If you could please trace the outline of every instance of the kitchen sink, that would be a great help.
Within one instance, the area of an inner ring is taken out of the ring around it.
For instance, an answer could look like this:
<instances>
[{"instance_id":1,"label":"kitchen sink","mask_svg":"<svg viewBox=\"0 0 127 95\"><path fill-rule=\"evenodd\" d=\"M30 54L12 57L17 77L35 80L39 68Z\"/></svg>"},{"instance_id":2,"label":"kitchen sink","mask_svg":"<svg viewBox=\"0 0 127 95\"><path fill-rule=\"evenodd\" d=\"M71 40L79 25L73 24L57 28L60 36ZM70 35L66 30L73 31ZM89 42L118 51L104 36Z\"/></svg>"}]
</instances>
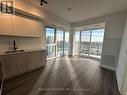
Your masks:
<instances>
[{"instance_id":1,"label":"kitchen sink","mask_svg":"<svg viewBox=\"0 0 127 95\"><path fill-rule=\"evenodd\" d=\"M24 50L14 50L5 52L6 53L11 53L20 52L24 52Z\"/></svg>"}]
</instances>

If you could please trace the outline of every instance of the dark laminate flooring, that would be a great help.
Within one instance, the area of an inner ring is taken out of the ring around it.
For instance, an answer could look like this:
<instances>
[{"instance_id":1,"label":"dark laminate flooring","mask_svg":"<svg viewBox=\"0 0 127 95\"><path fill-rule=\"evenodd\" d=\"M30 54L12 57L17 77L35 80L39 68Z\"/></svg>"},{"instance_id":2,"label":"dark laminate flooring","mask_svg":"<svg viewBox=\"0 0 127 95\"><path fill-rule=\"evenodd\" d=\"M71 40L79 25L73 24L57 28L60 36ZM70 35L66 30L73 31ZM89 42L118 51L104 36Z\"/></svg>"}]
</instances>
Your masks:
<instances>
[{"instance_id":1,"label":"dark laminate flooring","mask_svg":"<svg viewBox=\"0 0 127 95\"><path fill-rule=\"evenodd\" d=\"M21 76L14 79L9 80L5 82L4 87L4 91L3 89L4 94L2 95L119 95L116 81L115 72L101 68L99 66L100 63L98 61L94 61L94 60L77 57L71 57L73 58L66 57L62 57L52 60L48 61L46 66L45 68L36 70L27 74L25 74Z\"/></svg>"}]
</instances>

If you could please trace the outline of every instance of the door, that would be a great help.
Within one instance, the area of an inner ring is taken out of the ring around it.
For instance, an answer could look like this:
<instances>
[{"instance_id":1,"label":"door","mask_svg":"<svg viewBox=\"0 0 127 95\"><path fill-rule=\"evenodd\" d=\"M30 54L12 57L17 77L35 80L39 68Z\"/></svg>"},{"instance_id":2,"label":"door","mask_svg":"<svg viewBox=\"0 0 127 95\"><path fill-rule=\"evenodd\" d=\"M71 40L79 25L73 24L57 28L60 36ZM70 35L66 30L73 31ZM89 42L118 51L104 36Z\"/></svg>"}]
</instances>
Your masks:
<instances>
[{"instance_id":1,"label":"door","mask_svg":"<svg viewBox=\"0 0 127 95\"><path fill-rule=\"evenodd\" d=\"M80 51L80 31L76 31L75 33L75 37L74 46L75 44L74 50L76 55L78 55Z\"/></svg>"},{"instance_id":2,"label":"door","mask_svg":"<svg viewBox=\"0 0 127 95\"><path fill-rule=\"evenodd\" d=\"M56 50L55 47L56 49L55 38L55 29L51 27L46 27L46 44L47 54L47 58L52 58L56 56Z\"/></svg>"},{"instance_id":3,"label":"door","mask_svg":"<svg viewBox=\"0 0 127 95\"><path fill-rule=\"evenodd\" d=\"M69 48L69 32L65 32L65 36L64 45L64 54L68 54Z\"/></svg>"},{"instance_id":4,"label":"door","mask_svg":"<svg viewBox=\"0 0 127 95\"><path fill-rule=\"evenodd\" d=\"M96 29L89 29L78 32L78 30L75 34L75 39L76 39L75 43L76 44L75 46L75 50L76 48L75 52L78 52L79 51L79 55L83 56L92 57L99 59L101 59L102 50L103 46L103 42L105 29L103 28L98 28ZM80 49L78 50L78 49L80 45ZM80 42L80 44L77 43ZM80 37L79 35L80 33Z\"/></svg>"},{"instance_id":5,"label":"door","mask_svg":"<svg viewBox=\"0 0 127 95\"><path fill-rule=\"evenodd\" d=\"M58 30L57 28L56 35L56 56L60 56L63 55L64 51L64 31L62 30Z\"/></svg>"},{"instance_id":6,"label":"door","mask_svg":"<svg viewBox=\"0 0 127 95\"><path fill-rule=\"evenodd\" d=\"M48 60L49 58L53 58L64 55L65 50L64 46L65 48L65 33L63 29L59 29L52 27L48 27L47 25L46 30L46 41L47 55ZM68 38L69 40L69 36L68 34ZM69 41L68 42L69 44Z\"/></svg>"},{"instance_id":7,"label":"door","mask_svg":"<svg viewBox=\"0 0 127 95\"><path fill-rule=\"evenodd\" d=\"M92 29L91 36L91 40L90 44L91 42L90 49L90 56L93 57L97 58L101 58L102 50L103 45L104 33L105 30L103 29Z\"/></svg>"},{"instance_id":8,"label":"door","mask_svg":"<svg viewBox=\"0 0 127 95\"><path fill-rule=\"evenodd\" d=\"M83 30L85 31L81 31L81 36L80 49L80 55L85 56L83 55L88 56L89 56L90 50L90 46L91 42L90 44L91 40L91 30Z\"/></svg>"}]
</instances>

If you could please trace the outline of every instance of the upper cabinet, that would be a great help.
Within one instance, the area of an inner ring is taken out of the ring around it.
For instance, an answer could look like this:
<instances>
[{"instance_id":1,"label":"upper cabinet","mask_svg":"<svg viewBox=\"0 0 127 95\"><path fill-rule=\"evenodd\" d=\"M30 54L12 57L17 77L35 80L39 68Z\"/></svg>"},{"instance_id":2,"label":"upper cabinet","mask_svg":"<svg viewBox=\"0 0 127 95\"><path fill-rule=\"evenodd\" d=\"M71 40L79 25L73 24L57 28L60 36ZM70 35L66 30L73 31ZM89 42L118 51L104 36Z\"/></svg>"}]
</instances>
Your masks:
<instances>
[{"instance_id":1,"label":"upper cabinet","mask_svg":"<svg viewBox=\"0 0 127 95\"><path fill-rule=\"evenodd\" d=\"M17 16L13 16L13 31L15 36L31 36L30 25L30 20L22 17Z\"/></svg>"},{"instance_id":2,"label":"upper cabinet","mask_svg":"<svg viewBox=\"0 0 127 95\"><path fill-rule=\"evenodd\" d=\"M32 36L35 37L41 37L43 30L43 24L39 22L32 20L30 20L31 30Z\"/></svg>"},{"instance_id":3,"label":"upper cabinet","mask_svg":"<svg viewBox=\"0 0 127 95\"><path fill-rule=\"evenodd\" d=\"M0 16L0 35L7 35L14 36L29 37L41 37L43 30L43 24L40 22L33 20L32 20L22 17L14 15L9 15L5 16Z\"/></svg>"},{"instance_id":4,"label":"upper cabinet","mask_svg":"<svg viewBox=\"0 0 127 95\"><path fill-rule=\"evenodd\" d=\"M0 35L12 35L12 16L10 15L0 15Z\"/></svg>"}]
</instances>

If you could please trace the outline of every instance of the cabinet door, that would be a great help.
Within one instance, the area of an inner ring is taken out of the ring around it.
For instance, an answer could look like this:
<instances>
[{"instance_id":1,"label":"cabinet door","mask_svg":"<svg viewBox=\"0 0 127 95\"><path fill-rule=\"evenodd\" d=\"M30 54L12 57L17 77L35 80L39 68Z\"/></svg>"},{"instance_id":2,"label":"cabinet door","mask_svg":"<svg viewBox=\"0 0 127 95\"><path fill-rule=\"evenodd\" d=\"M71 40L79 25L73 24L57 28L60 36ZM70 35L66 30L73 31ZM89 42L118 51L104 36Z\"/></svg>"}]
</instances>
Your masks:
<instances>
[{"instance_id":1,"label":"cabinet door","mask_svg":"<svg viewBox=\"0 0 127 95\"><path fill-rule=\"evenodd\" d=\"M42 61L43 67L46 66L46 50L42 50L41 53L42 51Z\"/></svg>"},{"instance_id":2,"label":"cabinet door","mask_svg":"<svg viewBox=\"0 0 127 95\"><path fill-rule=\"evenodd\" d=\"M30 21L31 25L31 32L33 37L41 37L43 32L43 24L39 22L32 20Z\"/></svg>"},{"instance_id":3,"label":"cabinet door","mask_svg":"<svg viewBox=\"0 0 127 95\"><path fill-rule=\"evenodd\" d=\"M6 74L7 73L5 77L6 79L14 77L22 74L27 72L28 70L27 61L27 57L25 53L18 53L20 54L16 53L18 54L14 54L6 55L4 58L4 62L6 70Z\"/></svg>"},{"instance_id":4,"label":"cabinet door","mask_svg":"<svg viewBox=\"0 0 127 95\"><path fill-rule=\"evenodd\" d=\"M25 36L23 37L27 36L25 37L29 36L27 37L31 36L30 25L30 20L22 17L17 16L13 16L13 27L14 35L17 36Z\"/></svg>"},{"instance_id":5,"label":"cabinet door","mask_svg":"<svg viewBox=\"0 0 127 95\"><path fill-rule=\"evenodd\" d=\"M12 35L12 16L10 15L0 15L0 35Z\"/></svg>"},{"instance_id":6,"label":"cabinet door","mask_svg":"<svg viewBox=\"0 0 127 95\"><path fill-rule=\"evenodd\" d=\"M29 52L28 55L29 59L28 57L28 71L31 71L36 69L39 68L43 67L43 65L42 61L43 57L41 56L43 56L41 51L32 51L34 52Z\"/></svg>"}]
</instances>

